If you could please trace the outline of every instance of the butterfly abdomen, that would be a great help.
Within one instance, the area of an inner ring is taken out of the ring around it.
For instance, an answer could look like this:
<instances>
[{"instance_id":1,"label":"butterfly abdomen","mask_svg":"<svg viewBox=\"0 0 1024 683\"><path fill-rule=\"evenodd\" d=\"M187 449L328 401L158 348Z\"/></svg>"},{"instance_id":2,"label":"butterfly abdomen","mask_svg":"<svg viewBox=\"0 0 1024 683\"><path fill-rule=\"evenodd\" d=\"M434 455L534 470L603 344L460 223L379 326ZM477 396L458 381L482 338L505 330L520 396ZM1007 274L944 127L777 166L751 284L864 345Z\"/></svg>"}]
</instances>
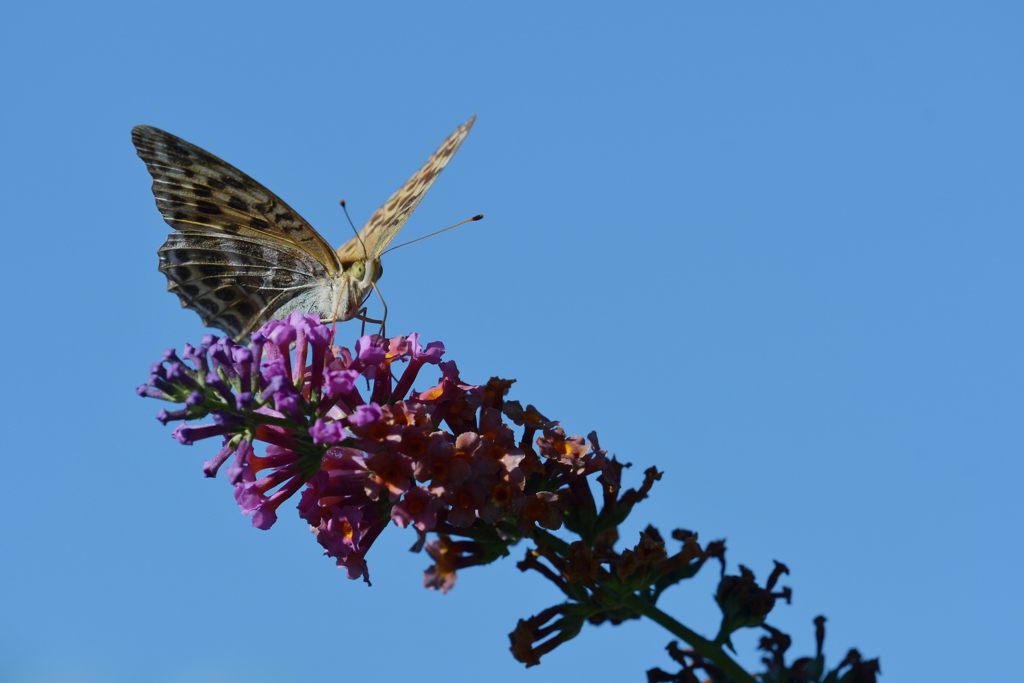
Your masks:
<instances>
[{"instance_id":1,"label":"butterfly abdomen","mask_svg":"<svg viewBox=\"0 0 1024 683\"><path fill-rule=\"evenodd\" d=\"M331 313L334 309L339 298L338 283L325 280L299 293L276 309L269 317L277 319L285 317L292 312L308 313L317 315L326 322L332 319Z\"/></svg>"}]
</instances>

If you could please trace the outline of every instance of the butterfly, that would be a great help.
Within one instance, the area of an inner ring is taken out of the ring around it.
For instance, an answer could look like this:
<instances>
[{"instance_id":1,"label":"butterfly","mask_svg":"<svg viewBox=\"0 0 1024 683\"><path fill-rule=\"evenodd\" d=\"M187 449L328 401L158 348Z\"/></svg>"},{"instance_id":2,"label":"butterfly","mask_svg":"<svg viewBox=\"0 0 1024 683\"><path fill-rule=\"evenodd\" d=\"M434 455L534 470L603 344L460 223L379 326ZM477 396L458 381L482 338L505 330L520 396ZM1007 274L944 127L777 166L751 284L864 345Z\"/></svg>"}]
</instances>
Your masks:
<instances>
[{"instance_id":1,"label":"butterfly","mask_svg":"<svg viewBox=\"0 0 1024 683\"><path fill-rule=\"evenodd\" d=\"M195 310L206 325L219 328L241 341L267 321L297 311L317 314L324 322L342 321L361 316L361 307L382 274L381 256L475 124L475 116L457 128L428 159L426 163L375 212L353 238L336 250L304 219L276 195L238 169L195 145L157 128L143 125L132 128L132 140L153 179L152 191L163 219L174 229L159 250L159 269L168 279L168 289L179 296L182 306Z\"/></svg>"}]
</instances>

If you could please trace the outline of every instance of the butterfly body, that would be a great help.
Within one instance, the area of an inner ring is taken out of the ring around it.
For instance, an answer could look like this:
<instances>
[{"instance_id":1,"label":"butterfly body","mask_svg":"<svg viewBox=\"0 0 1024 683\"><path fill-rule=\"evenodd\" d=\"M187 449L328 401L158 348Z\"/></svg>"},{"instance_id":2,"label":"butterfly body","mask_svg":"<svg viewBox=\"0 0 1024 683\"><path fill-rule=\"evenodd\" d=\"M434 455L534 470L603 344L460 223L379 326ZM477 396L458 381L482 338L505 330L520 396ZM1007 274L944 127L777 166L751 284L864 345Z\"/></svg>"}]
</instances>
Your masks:
<instances>
[{"instance_id":1,"label":"butterfly body","mask_svg":"<svg viewBox=\"0 0 1024 683\"><path fill-rule=\"evenodd\" d=\"M360 260L343 265L344 269L332 278L322 280L309 290L302 292L278 308L272 317L277 318L282 317L293 311L318 314L323 320L344 321L356 317L382 271L379 260Z\"/></svg>"},{"instance_id":2,"label":"butterfly body","mask_svg":"<svg viewBox=\"0 0 1024 683\"><path fill-rule=\"evenodd\" d=\"M324 238L282 200L241 171L200 148L154 127L138 126L132 130L133 141L153 179L153 193L159 210L173 230L159 250L159 267L168 279L168 289L178 295L183 306L196 310L207 325L218 327L241 340L269 319L280 318L293 311L318 314L324 321L343 321L355 317L381 275L380 257L473 126L474 118L456 129L428 160L369 220L355 237L334 251Z\"/></svg>"}]
</instances>

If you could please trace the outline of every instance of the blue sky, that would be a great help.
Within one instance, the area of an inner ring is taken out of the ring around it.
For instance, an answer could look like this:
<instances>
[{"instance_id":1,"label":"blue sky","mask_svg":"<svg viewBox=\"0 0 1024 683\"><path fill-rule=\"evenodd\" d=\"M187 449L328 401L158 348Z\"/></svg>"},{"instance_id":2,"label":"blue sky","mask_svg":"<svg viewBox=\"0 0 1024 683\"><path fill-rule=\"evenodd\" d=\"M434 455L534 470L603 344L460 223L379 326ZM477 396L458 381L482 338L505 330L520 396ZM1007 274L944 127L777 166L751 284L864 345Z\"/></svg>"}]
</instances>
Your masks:
<instances>
[{"instance_id":1,"label":"blue sky","mask_svg":"<svg viewBox=\"0 0 1024 683\"><path fill-rule=\"evenodd\" d=\"M648 522L728 538L729 558L765 575L776 558L789 564L795 604L777 609L773 622L794 634L797 652L813 648L813 616L829 616L827 650L835 658L851 646L881 659L885 681L1000 680L1018 667L1022 504L1021 417L1024 410L1024 192L1023 11L1011 2L565 3L314 3L284 11L277 3L36 3L4 8L0 29L4 101L0 114L6 247L0 277L8 295L3 402L7 483L0 507L0 680L50 682L357 680L368 679L555 681L578 675L597 680L641 680L647 667L668 665L665 634L649 623L590 629L529 672L508 655L506 636L517 620L558 601L551 589L505 563L466 573L447 597L420 588L425 557L406 553L412 534L389 529L369 557L375 586L346 581L292 513L265 533L237 514L227 483L201 477L207 446L179 447L133 391L164 348L201 337L200 321L166 292L154 255L165 234L128 132L138 122L161 126L224 157L273 189L337 244L349 234L336 200L345 197L358 224L469 114L480 118L466 143L404 231L409 239L482 211L486 221L388 255L381 287L390 305L389 329L443 340L468 379L515 376L514 398L534 403L578 434L594 429L620 458L667 472L628 533ZM662 606L688 624L712 630L711 578L668 593ZM739 640L743 661L753 660L750 638Z\"/></svg>"}]
</instances>

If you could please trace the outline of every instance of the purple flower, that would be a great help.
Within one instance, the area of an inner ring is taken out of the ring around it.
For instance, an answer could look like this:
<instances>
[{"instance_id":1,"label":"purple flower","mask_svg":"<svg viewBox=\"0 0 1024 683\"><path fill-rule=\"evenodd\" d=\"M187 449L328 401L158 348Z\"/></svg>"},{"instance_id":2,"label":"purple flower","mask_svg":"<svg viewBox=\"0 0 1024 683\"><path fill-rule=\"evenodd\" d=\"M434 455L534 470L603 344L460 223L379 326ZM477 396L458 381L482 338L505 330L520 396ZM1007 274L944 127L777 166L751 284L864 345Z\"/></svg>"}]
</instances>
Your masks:
<instances>
[{"instance_id":1,"label":"purple flower","mask_svg":"<svg viewBox=\"0 0 1024 683\"><path fill-rule=\"evenodd\" d=\"M219 436L227 434L230 430L229 426L225 424L212 424L195 427L182 423L175 428L172 433L172 437L184 445L191 445L196 441L215 436Z\"/></svg>"},{"instance_id":2,"label":"purple flower","mask_svg":"<svg viewBox=\"0 0 1024 683\"><path fill-rule=\"evenodd\" d=\"M331 420L325 420L319 417L310 430L311 435L315 444L337 445L345 438L346 434L344 428L339 422Z\"/></svg>"},{"instance_id":3,"label":"purple flower","mask_svg":"<svg viewBox=\"0 0 1024 683\"><path fill-rule=\"evenodd\" d=\"M287 347L296 339L298 332L290 318L288 322L272 320L267 323L263 328L263 332L266 338L272 343L277 346L283 355L287 355Z\"/></svg>"},{"instance_id":4,"label":"purple flower","mask_svg":"<svg viewBox=\"0 0 1024 683\"><path fill-rule=\"evenodd\" d=\"M440 363L440 360L445 351L444 343L440 342L432 342L423 347L419 344L419 337L418 333L413 333L409 335L408 340L411 352L411 358L413 362L436 364Z\"/></svg>"},{"instance_id":5,"label":"purple flower","mask_svg":"<svg viewBox=\"0 0 1024 683\"><path fill-rule=\"evenodd\" d=\"M379 405L372 403L370 404L357 406L355 410L348 416L348 423L353 426L362 427L372 424L378 421L382 418L383 414Z\"/></svg>"},{"instance_id":6,"label":"purple flower","mask_svg":"<svg viewBox=\"0 0 1024 683\"><path fill-rule=\"evenodd\" d=\"M173 398L165 392L155 386L148 384L144 384L137 387L137 394L142 397L154 398L162 400L173 400Z\"/></svg>"},{"instance_id":7,"label":"purple flower","mask_svg":"<svg viewBox=\"0 0 1024 683\"><path fill-rule=\"evenodd\" d=\"M355 390L356 384L356 379L360 376L358 372L353 370L327 369L325 373L325 391L328 396L332 398L345 398Z\"/></svg>"},{"instance_id":8,"label":"purple flower","mask_svg":"<svg viewBox=\"0 0 1024 683\"><path fill-rule=\"evenodd\" d=\"M220 468L235 451L235 447L229 444L227 444L212 458L203 464L203 471L206 477L215 477Z\"/></svg>"},{"instance_id":9,"label":"purple flower","mask_svg":"<svg viewBox=\"0 0 1024 683\"><path fill-rule=\"evenodd\" d=\"M366 335L358 339L356 345L356 355L359 362L365 366L374 366L379 364L384 361L387 355L387 351L377 344L379 338L374 335Z\"/></svg>"},{"instance_id":10,"label":"purple flower","mask_svg":"<svg viewBox=\"0 0 1024 683\"><path fill-rule=\"evenodd\" d=\"M366 493L369 476L361 457L352 455L350 451L340 450L325 459L324 468L310 480L302 494L299 506L300 514L310 525L315 537L329 556L334 557L339 567L345 568L350 579L363 578L369 584L368 568L365 561L366 552L386 526L388 518L380 513L380 509Z\"/></svg>"}]
</instances>

